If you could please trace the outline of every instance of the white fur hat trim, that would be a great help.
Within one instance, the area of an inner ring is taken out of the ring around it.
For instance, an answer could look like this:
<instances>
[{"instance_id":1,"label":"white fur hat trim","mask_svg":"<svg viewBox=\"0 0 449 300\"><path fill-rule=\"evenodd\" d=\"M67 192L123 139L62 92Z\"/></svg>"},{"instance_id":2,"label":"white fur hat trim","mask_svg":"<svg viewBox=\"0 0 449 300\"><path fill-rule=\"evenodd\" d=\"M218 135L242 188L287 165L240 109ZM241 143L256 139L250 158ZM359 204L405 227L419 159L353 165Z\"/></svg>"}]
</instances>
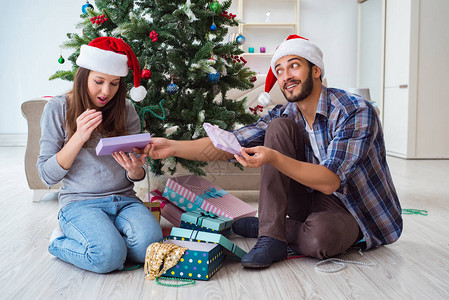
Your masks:
<instances>
[{"instance_id":1,"label":"white fur hat trim","mask_svg":"<svg viewBox=\"0 0 449 300\"><path fill-rule=\"evenodd\" d=\"M322 78L324 78L325 74L323 58L323 54L320 48L316 45L308 40L301 38L293 38L285 41L281 43L275 52L271 60L271 69L274 75L277 79L277 75L275 71L275 66L277 61L284 56L293 55L299 56L309 61L319 67L321 71Z\"/></svg>"},{"instance_id":2,"label":"white fur hat trim","mask_svg":"<svg viewBox=\"0 0 449 300\"><path fill-rule=\"evenodd\" d=\"M76 60L76 64L81 67L94 71L110 75L122 77L126 76L128 73L128 60L127 55L122 54L111 51L100 49L99 48L86 45L82 45L80 50L80 54Z\"/></svg>"}]
</instances>

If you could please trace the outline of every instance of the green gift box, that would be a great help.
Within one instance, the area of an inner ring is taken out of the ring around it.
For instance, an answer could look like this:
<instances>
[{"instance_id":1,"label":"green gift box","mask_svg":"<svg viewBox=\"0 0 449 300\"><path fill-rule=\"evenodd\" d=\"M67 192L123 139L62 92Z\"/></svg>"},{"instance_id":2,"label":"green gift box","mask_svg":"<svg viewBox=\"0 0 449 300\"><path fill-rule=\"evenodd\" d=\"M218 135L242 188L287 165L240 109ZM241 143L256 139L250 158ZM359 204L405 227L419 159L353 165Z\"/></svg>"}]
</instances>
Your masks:
<instances>
[{"instance_id":1,"label":"green gift box","mask_svg":"<svg viewBox=\"0 0 449 300\"><path fill-rule=\"evenodd\" d=\"M226 254L228 254L231 258L235 258L239 260L247 253L221 234L214 233L174 227L170 234L170 238L175 240L188 241L204 242L209 243L213 243L221 245L224 249Z\"/></svg>"},{"instance_id":2,"label":"green gift box","mask_svg":"<svg viewBox=\"0 0 449 300\"><path fill-rule=\"evenodd\" d=\"M197 212L184 212L181 217L181 227L183 228L222 234L226 237L229 237L231 233L231 227L233 220L229 218L221 216L216 215L211 213Z\"/></svg>"},{"instance_id":3,"label":"green gift box","mask_svg":"<svg viewBox=\"0 0 449 300\"><path fill-rule=\"evenodd\" d=\"M175 266L167 270L162 276L168 277L185 278L199 280L209 280L222 266L224 258L223 249L220 244L202 243L177 239L172 239L172 237L167 237L162 241L165 243L171 243L188 248Z\"/></svg>"}]
</instances>

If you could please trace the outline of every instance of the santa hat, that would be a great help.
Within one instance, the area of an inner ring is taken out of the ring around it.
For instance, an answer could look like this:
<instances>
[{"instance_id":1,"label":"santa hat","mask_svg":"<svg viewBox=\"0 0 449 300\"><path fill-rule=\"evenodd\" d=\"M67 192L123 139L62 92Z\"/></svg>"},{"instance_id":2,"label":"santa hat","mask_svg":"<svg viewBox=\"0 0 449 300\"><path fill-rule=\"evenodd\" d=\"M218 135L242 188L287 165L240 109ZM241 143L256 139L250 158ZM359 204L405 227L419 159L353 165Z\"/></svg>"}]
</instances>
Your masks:
<instances>
[{"instance_id":1,"label":"santa hat","mask_svg":"<svg viewBox=\"0 0 449 300\"><path fill-rule=\"evenodd\" d=\"M146 89L140 85L141 81L141 70L136 56L129 45L125 43L122 39L111 37L100 37L93 40L87 45L81 45L80 54L76 60L76 64L81 67L94 71L111 75L123 77L127 76L129 67L133 72L134 86L130 92L130 96L134 101L139 102L143 100L147 93Z\"/></svg>"},{"instance_id":2,"label":"santa hat","mask_svg":"<svg viewBox=\"0 0 449 300\"><path fill-rule=\"evenodd\" d=\"M318 67L321 71L321 75L323 78L325 73L323 59L323 54L320 48L316 45L305 38L297 35L291 35L278 46L272 58L270 67L265 83L265 91L260 94L258 100L263 106L267 105L271 102L271 98L269 94L268 94L276 82L277 80L277 75L273 71L275 67L276 62L281 58L285 56L292 55L296 55L301 57L309 61Z\"/></svg>"}]
</instances>

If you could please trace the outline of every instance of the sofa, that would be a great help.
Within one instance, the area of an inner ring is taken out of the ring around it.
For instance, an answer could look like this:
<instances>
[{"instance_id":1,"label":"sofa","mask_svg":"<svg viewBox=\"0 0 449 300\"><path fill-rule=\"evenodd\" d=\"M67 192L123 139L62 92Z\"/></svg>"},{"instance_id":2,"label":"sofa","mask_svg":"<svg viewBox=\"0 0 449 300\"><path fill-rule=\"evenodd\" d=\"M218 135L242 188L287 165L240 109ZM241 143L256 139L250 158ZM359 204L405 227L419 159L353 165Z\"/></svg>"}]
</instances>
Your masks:
<instances>
[{"instance_id":1,"label":"sofa","mask_svg":"<svg viewBox=\"0 0 449 300\"><path fill-rule=\"evenodd\" d=\"M23 115L27 121L28 127L28 136L25 155L25 172L29 187L33 192L33 201L37 202L43 199L53 199L57 197L56 193L60 186L60 183L49 188L41 181L38 175L36 164L40 149L39 142L41 134L40 121L43 109L49 98L36 98L24 102L21 107ZM259 176L260 170L257 168L246 168L242 171L232 163L225 161L211 162L205 169L208 177L205 178L245 201L257 201L258 197L259 183ZM247 96L247 107L253 107L259 104L257 100L259 94L264 91L264 86L266 75L259 74L252 89L244 91L236 90L230 90L227 95L230 99L240 100ZM285 99L277 85L269 92L273 101L258 114L263 115L276 104L284 103ZM138 195L142 200L148 190L148 179L136 184L135 189ZM151 185L151 189L155 188L159 189L163 188L164 182L168 177L159 178L155 180L155 178L150 176L149 180ZM180 168L174 176L188 175L188 172L184 169Z\"/></svg>"}]
</instances>

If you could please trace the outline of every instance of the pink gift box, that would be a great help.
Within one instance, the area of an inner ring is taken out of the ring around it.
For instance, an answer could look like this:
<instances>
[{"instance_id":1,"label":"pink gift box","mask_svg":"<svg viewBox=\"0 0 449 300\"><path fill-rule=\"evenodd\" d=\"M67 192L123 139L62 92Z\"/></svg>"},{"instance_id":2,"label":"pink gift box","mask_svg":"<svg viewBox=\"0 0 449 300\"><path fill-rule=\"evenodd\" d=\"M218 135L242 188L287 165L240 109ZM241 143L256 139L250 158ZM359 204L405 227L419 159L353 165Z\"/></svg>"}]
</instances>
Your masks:
<instances>
[{"instance_id":1,"label":"pink gift box","mask_svg":"<svg viewBox=\"0 0 449 300\"><path fill-rule=\"evenodd\" d=\"M202 177L191 175L177 177L171 178L167 181L163 196L182 209L186 211L199 211L208 212L236 220L243 217L256 216L257 209L246 203L214 184Z\"/></svg>"},{"instance_id":2,"label":"pink gift box","mask_svg":"<svg viewBox=\"0 0 449 300\"><path fill-rule=\"evenodd\" d=\"M151 138L151 133L143 133L139 134L129 135L124 136L105 138L101 138L96 148L96 152L98 156L111 154L119 151L128 152L132 151L134 147L137 148L143 148L150 142Z\"/></svg>"},{"instance_id":3,"label":"pink gift box","mask_svg":"<svg viewBox=\"0 0 449 300\"><path fill-rule=\"evenodd\" d=\"M162 196L162 194L159 190L155 190L149 193L150 197L150 202L159 202L160 204L160 208L161 216L162 216L168 221L176 227L180 227L181 223L181 218L182 214L186 211L184 211L170 202L169 200Z\"/></svg>"}]
</instances>

